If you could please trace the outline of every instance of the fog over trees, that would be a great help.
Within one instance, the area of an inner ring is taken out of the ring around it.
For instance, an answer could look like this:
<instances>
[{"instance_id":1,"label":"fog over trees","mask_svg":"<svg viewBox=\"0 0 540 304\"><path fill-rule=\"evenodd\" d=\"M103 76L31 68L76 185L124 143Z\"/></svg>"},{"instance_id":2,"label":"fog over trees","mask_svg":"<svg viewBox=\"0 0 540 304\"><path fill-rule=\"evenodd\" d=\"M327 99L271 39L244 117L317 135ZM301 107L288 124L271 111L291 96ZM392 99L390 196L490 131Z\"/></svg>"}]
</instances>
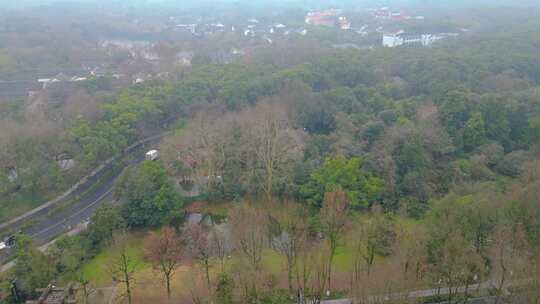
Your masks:
<instances>
[{"instance_id":1,"label":"fog over trees","mask_svg":"<svg viewBox=\"0 0 540 304\"><path fill-rule=\"evenodd\" d=\"M109 296L123 303L276 303L324 303L335 298L356 303L456 303L487 297L495 303L537 303L540 299L540 36L537 1L302 1L90 1L34 1L3 4L0 9L0 258L0 303L19 303L39 297L47 285L75 287L82 303L104 303Z\"/></svg>"}]
</instances>

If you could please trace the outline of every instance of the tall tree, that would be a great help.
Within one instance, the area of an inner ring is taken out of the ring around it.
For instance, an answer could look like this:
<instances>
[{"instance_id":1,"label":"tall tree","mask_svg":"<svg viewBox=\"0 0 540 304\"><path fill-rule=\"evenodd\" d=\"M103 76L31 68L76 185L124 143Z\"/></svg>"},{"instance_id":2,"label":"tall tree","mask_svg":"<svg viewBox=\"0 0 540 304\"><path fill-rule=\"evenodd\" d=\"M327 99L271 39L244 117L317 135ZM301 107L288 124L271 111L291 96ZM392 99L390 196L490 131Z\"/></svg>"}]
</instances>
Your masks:
<instances>
[{"instance_id":1,"label":"tall tree","mask_svg":"<svg viewBox=\"0 0 540 304\"><path fill-rule=\"evenodd\" d=\"M17 261L14 268L15 274L18 278L19 287L21 287L28 294L34 295L36 288L42 288L47 286L55 276L54 263L49 257L40 251L34 246L30 237L23 235L16 235L16 252L15 257Z\"/></svg>"},{"instance_id":2,"label":"tall tree","mask_svg":"<svg viewBox=\"0 0 540 304\"><path fill-rule=\"evenodd\" d=\"M481 145L486 142L485 125L484 120L481 113L478 112L473 114L471 118L467 122L463 131L463 143L465 151L471 152L475 148Z\"/></svg>"},{"instance_id":3,"label":"tall tree","mask_svg":"<svg viewBox=\"0 0 540 304\"><path fill-rule=\"evenodd\" d=\"M211 253L212 248L209 240L208 233L204 231L200 224L192 224L187 226L184 230L185 238L187 244L187 248L191 257L192 257L203 266L205 273L206 280L209 291L211 288L210 272L211 262Z\"/></svg>"},{"instance_id":4,"label":"tall tree","mask_svg":"<svg viewBox=\"0 0 540 304\"><path fill-rule=\"evenodd\" d=\"M489 255L492 267L491 275L492 279L495 283L495 288L496 304L501 302L503 296L508 283L512 280L518 280L523 279L520 275L526 272L529 262L529 258L531 251L526 236L525 232L520 225L513 227L509 225L501 224L496 229L492 239Z\"/></svg>"},{"instance_id":5,"label":"tall tree","mask_svg":"<svg viewBox=\"0 0 540 304\"><path fill-rule=\"evenodd\" d=\"M267 224L268 218L264 211L248 205L237 207L230 212L229 217L229 221L235 247L240 254L241 261L241 266L236 267L236 271L239 276L239 281L244 291L244 296L246 301L258 301L260 294L260 285L263 273L262 265L263 251L268 246L268 229Z\"/></svg>"},{"instance_id":6,"label":"tall tree","mask_svg":"<svg viewBox=\"0 0 540 304\"><path fill-rule=\"evenodd\" d=\"M355 255L354 276L358 276L362 269L365 269L368 277L370 276L372 268L374 264L376 255L380 255L385 256L390 254L395 238L394 224L389 217L378 212L374 212L369 220L358 222L354 235L355 243Z\"/></svg>"},{"instance_id":7,"label":"tall tree","mask_svg":"<svg viewBox=\"0 0 540 304\"><path fill-rule=\"evenodd\" d=\"M470 93L462 91L453 90L449 92L444 96L441 107L441 118L443 125L448 133L454 138L459 137L460 131L466 124L470 117Z\"/></svg>"},{"instance_id":8,"label":"tall tree","mask_svg":"<svg viewBox=\"0 0 540 304\"><path fill-rule=\"evenodd\" d=\"M126 228L126 222L120 213L120 209L116 206L103 205L103 206L97 209L90 219L87 230L88 234L88 238L92 241L94 249L97 249L105 243L111 240L115 231L121 231Z\"/></svg>"},{"instance_id":9,"label":"tall tree","mask_svg":"<svg viewBox=\"0 0 540 304\"><path fill-rule=\"evenodd\" d=\"M468 291L469 286L480 281L484 275L485 269L485 264L483 259L474 249L474 247L470 246L462 236L456 234L451 236L446 240L434 260L432 275L434 280L439 287L443 286L448 288L448 302L454 301L460 292L460 288L464 286L465 290L464 294L465 298L469 297Z\"/></svg>"},{"instance_id":10,"label":"tall tree","mask_svg":"<svg viewBox=\"0 0 540 304\"><path fill-rule=\"evenodd\" d=\"M144 161L138 169L131 168L127 168L115 185L115 197L124 203L121 208L121 212L129 227L134 227L157 226L168 222L182 214L181 208L182 204L175 190L169 181L166 173L163 167L158 162L148 161Z\"/></svg>"},{"instance_id":11,"label":"tall tree","mask_svg":"<svg viewBox=\"0 0 540 304\"><path fill-rule=\"evenodd\" d=\"M333 158L327 158L323 165L312 173L309 181L302 187L301 191L310 203L314 206L321 207L326 193L335 191L339 188L346 195L346 199L351 203L352 207L359 208L366 208L373 199L377 196L381 189L383 182L362 168L362 161L358 158L354 158L348 159L343 156L339 155Z\"/></svg>"},{"instance_id":12,"label":"tall tree","mask_svg":"<svg viewBox=\"0 0 540 304\"><path fill-rule=\"evenodd\" d=\"M117 282L124 285L125 291L125 297L127 298L128 304L132 304L132 294L135 281L134 275L138 266L138 262L129 249L127 236L124 232L114 234L111 244L111 248L112 254L108 263L107 268L114 282Z\"/></svg>"},{"instance_id":13,"label":"tall tree","mask_svg":"<svg viewBox=\"0 0 540 304\"><path fill-rule=\"evenodd\" d=\"M339 239L343 232L346 222L350 206L350 202L344 191L339 188L334 191L326 193L322 207L320 211L320 220L322 228L322 231L328 244L328 250L327 272L328 287L331 287L332 266L336 251L339 244Z\"/></svg>"},{"instance_id":14,"label":"tall tree","mask_svg":"<svg viewBox=\"0 0 540 304\"><path fill-rule=\"evenodd\" d=\"M302 240L306 238L305 234L308 234L308 227L305 214L305 211L296 206L293 203L288 202L275 206L273 204L271 215L274 221L271 224L271 232L272 236L271 243L275 251L285 257L287 272L287 277L289 289L292 293L293 287L293 273L297 263L299 252L301 249Z\"/></svg>"},{"instance_id":15,"label":"tall tree","mask_svg":"<svg viewBox=\"0 0 540 304\"><path fill-rule=\"evenodd\" d=\"M212 255L218 258L220 263L221 272L224 272L225 268L225 262L231 250L231 242L230 238L228 234L229 230L215 225L210 230L209 238L211 249Z\"/></svg>"},{"instance_id":16,"label":"tall tree","mask_svg":"<svg viewBox=\"0 0 540 304\"><path fill-rule=\"evenodd\" d=\"M168 298L171 298L171 281L178 266L183 256L183 250L180 238L172 227L165 227L159 232L152 232L145 238L145 257L153 266L157 270L161 273L165 284Z\"/></svg>"},{"instance_id":17,"label":"tall tree","mask_svg":"<svg viewBox=\"0 0 540 304\"><path fill-rule=\"evenodd\" d=\"M268 231L267 224L268 218L264 211L254 207L245 205L247 206L239 206L232 210L229 216L229 221L231 225L231 230L236 248L242 253L251 267L256 270L260 270L263 250L267 244L267 239Z\"/></svg>"},{"instance_id":18,"label":"tall tree","mask_svg":"<svg viewBox=\"0 0 540 304\"><path fill-rule=\"evenodd\" d=\"M194 119L189 121L184 129L180 132L172 136L165 139L163 146L163 158L168 170L185 177L191 177L195 178L203 176L207 176L211 186L218 181L218 176L222 176L226 158L226 151L227 145L232 144L229 138L231 133L230 116L220 117L205 113L197 115Z\"/></svg>"},{"instance_id":19,"label":"tall tree","mask_svg":"<svg viewBox=\"0 0 540 304\"><path fill-rule=\"evenodd\" d=\"M241 123L245 132L244 142L246 149L251 157L247 161L252 168L253 177L260 181L260 186L264 194L267 201L271 201L274 191L275 186L291 176L290 172L295 162L301 155L303 145L300 133L294 130L292 123L288 117L287 110L283 105L267 103L260 103L254 109L245 111L241 115Z\"/></svg>"}]
</instances>

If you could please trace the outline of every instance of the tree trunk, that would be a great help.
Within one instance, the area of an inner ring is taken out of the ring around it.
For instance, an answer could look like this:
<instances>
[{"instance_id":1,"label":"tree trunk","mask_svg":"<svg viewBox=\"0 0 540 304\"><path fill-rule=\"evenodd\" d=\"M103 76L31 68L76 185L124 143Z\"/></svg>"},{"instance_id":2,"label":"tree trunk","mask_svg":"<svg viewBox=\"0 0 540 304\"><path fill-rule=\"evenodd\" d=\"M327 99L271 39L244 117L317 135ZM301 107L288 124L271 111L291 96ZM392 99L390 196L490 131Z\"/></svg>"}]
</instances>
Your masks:
<instances>
[{"instance_id":1,"label":"tree trunk","mask_svg":"<svg viewBox=\"0 0 540 304\"><path fill-rule=\"evenodd\" d=\"M289 292L292 292L293 291L292 280L292 263L290 257L288 257L287 268L288 268L287 271L288 272L287 275L288 282Z\"/></svg>"},{"instance_id":2,"label":"tree trunk","mask_svg":"<svg viewBox=\"0 0 540 304\"><path fill-rule=\"evenodd\" d=\"M167 295L169 299L171 298L171 294L170 279L171 281L170 275L167 275L166 277L166 281Z\"/></svg>"},{"instance_id":3,"label":"tree trunk","mask_svg":"<svg viewBox=\"0 0 540 304\"><path fill-rule=\"evenodd\" d=\"M328 281L327 279L328 285L328 290L332 289L331 288L331 283L332 267L333 257L334 259L336 249L337 247L337 242L336 238L331 236L331 238L330 243L331 241L330 247L331 245L330 252L328 267Z\"/></svg>"},{"instance_id":4,"label":"tree trunk","mask_svg":"<svg viewBox=\"0 0 540 304\"><path fill-rule=\"evenodd\" d=\"M211 284L209 270L209 262L207 258L204 262L205 268L206 277L208 289L210 292L211 288Z\"/></svg>"},{"instance_id":5,"label":"tree trunk","mask_svg":"<svg viewBox=\"0 0 540 304\"><path fill-rule=\"evenodd\" d=\"M126 291L127 294L128 304L130 304L132 303L131 292L130 280L128 275L129 274L125 273L125 277Z\"/></svg>"}]
</instances>

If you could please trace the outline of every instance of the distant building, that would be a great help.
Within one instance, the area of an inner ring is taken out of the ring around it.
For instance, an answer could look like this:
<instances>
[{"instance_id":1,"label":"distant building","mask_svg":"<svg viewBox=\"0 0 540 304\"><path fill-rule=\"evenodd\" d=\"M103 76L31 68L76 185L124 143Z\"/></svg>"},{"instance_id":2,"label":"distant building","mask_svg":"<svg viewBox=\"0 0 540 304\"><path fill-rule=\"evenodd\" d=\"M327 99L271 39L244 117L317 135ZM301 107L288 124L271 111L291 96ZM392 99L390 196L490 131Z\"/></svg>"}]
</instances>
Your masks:
<instances>
[{"instance_id":1,"label":"distant building","mask_svg":"<svg viewBox=\"0 0 540 304\"><path fill-rule=\"evenodd\" d=\"M195 24L177 24L176 27L177 29L182 30L186 30L192 33L193 34L195 34L197 25Z\"/></svg>"},{"instance_id":2,"label":"distant building","mask_svg":"<svg viewBox=\"0 0 540 304\"><path fill-rule=\"evenodd\" d=\"M372 10L373 14L376 19L399 21L410 19L411 17L407 15L400 11L395 10L391 10L391 9L387 7L383 7L375 10Z\"/></svg>"},{"instance_id":3,"label":"distant building","mask_svg":"<svg viewBox=\"0 0 540 304\"><path fill-rule=\"evenodd\" d=\"M391 10L387 7L384 7L374 10L374 14L375 18L380 19L389 19L391 14L390 11Z\"/></svg>"},{"instance_id":4,"label":"distant building","mask_svg":"<svg viewBox=\"0 0 540 304\"><path fill-rule=\"evenodd\" d=\"M140 56L144 59L150 61L156 61L160 59L158 54L155 52L151 50L144 50L140 52Z\"/></svg>"},{"instance_id":5,"label":"distant building","mask_svg":"<svg viewBox=\"0 0 540 304\"><path fill-rule=\"evenodd\" d=\"M382 46L391 48L401 46L421 46L428 47L432 45L436 42L450 37L455 37L458 35L453 33L433 34L407 34L403 32L399 32L395 34L383 34Z\"/></svg>"},{"instance_id":6,"label":"distant building","mask_svg":"<svg viewBox=\"0 0 540 304\"><path fill-rule=\"evenodd\" d=\"M342 44L332 44L332 47L335 49L354 49L359 50L363 49L358 45L353 43L344 43Z\"/></svg>"},{"instance_id":7,"label":"distant building","mask_svg":"<svg viewBox=\"0 0 540 304\"><path fill-rule=\"evenodd\" d=\"M64 159L62 160L58 160L57 162L59 166L61 171L68 171L75 167L76 162L75 161L74 159Z\"/></svg>"},{"instance_id":8,"label":"distant building","mask_svg":"<svg viewBox=\"0 0 540 304\"><path fill-rule=\"evenodd\" d=\"M12 183L16 181L18 179L18 175L17 171L13 168L12 167L9 171L8 176L7 174L8 181Z\"/></svg>"},{"instance_id":9,"label":"distant building","mask_svg":"<svg viewBox=\"0 0 540 304\"><path fill-rule=\"evenodd\" d=\"M191 65L193 57L194 57L194 53L190 51L181 51L183 52L178 52L176 55L176 59L179 64L182 65L187 66Z\"/></svg>"},{"instance_id":10,"label":"distant building","mask_svg":"<svg viewBox=\"0 0 540 304\"><path fill-rule=\"evenodd\" d=\"M91 68L90 74L91 76L98 77L102 77L106 75L107 74L106 70L100 67L96 67L92 69Z\"/></svg>"},{"instance_id":11,"label":"distant building","mask_svg":"<svg viewBox=\"0 0 540 304\"><path fill-rule=\"evenodd\" d=\"M350 30L351 28L351 24L346 17L342 16L341 15L338 19L338 21L339 25L342 30Z\"/></svg>"},{"instance_id":12,"label":"distant building","mask_svg":"<svg viewBox=\"0 0 540 304\"><path fill-rule=\"evenodd\" d=\"M338 16L341 15L342 11L337 9L329 9L322 11L310 12L306 15L305 19L305 23L310 25L327 26L336 26L338 23Z\"/></svg>"},{"instance_id":13,"label":"distant building","mask_svg":"<svg viewBox=\"0 0 540 304\"><path fill-rule=\"evenodd\" d=\"M236 48L232 48L231 50L231 54L237 56L241 56L245 55L245 51L241 49Z\"/></svg>"},{"instance_id":14,"label":"distant building","mask_svg":"<svg viewBox=\"0 0 540 304\"><path fill-rule=\"evenodd\" d=\"M50 86L55 83L72 82L77 82L87 80L87 77L75 76L70 77L65 75L64 73L60 73L55 76L50 78L40 78L36 81L42 85L42 89L46 89Z\"/></svg>"},{"instance_id":15,"label":"distant building","mask_svg":"<svg viewBox=\"0 0 540 304\"><path fill-rule=\"evenodd\" d=\"M142 73L138 73L132 76L132 84L139 84L144 83L147 79L148 76Z\"/></svg>"}]
</instances>

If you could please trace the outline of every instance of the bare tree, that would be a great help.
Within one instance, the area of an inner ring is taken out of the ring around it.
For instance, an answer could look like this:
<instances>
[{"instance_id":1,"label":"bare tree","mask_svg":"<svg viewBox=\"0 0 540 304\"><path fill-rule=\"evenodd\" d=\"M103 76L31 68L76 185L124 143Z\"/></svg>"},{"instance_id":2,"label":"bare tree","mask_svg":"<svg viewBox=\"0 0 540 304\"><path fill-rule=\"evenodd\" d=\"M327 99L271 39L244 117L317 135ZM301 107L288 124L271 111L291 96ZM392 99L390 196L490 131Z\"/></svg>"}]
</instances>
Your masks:
<instances>
[{"instance_id":1,"label":"bare tree","mask_svg":"<svg viewBox=\"0 0 540 304\"><path fill-rule=\"evenodd\" d=\"M440 286L444 286L448 288L448 301L452 303L459 292L459 287L465 287L465 297L468 297L468 289L470 285L479 281L485 270L485 264L483 258L476 252L475 248L459 235L457 234L448 237L442 247L440 252L436 258L433 268L432 275L436 282Z\"/></svg>"},{"instance_id":2,"label":"bare tree","mask_svg":"<svg viewBox=\"0 0 540 304\"><path fill-rule=\"evenodd\" d=\"M396 259L389 258L383 262L374 265L369 276L365 271L360 273L353 285L351 286L350 295L354 303L362 304L387 303L397 303L401 304L412 303L416 303L416 299L410 298L407 288L409 283L401 276L395 275L399 270L400 265Z\"/></svg>"},{"instance_id":3,"label":"bare tree","mask_svg":"<svg viewBox=\"0 0 540 304\"><path fill-rule=\"evenodd\" d=\"M316 252L316 244L310 239L308 231L305 231L305 233L301 234L298 240L297 247L298 251L297 253L296 262L294 266L294 270L297 293L298 293L298 303L303 303L304 296L308 293L311 288L310 286L313 273L313 265L316 264L312 261L313 259L313 252Z\"/></svg>"},{"instance_id":4,"label":"bare tree","mask_svg":"<svg viewBox=\"0 0 540 304\"><path fill-rule=\"evenodd\" d=\"M296 159L301 156L302 147L303 147L300 133L294 129L287 113L287 109L282 105L274 103L259 103L254 109L250 109L245 111L240 114L240 122L243 126L244 134L244 144L248 159L244 160L252 169L251 171L255 178L261 181L260 185L267 201L271 201L275 184L285 179L290 176L289 172Z\"/></svg>"},{"instance_id":5,"label":"bare tree","mask_svg":"<svg viewBox=\"0 0 540 304\"><path fill-rule=\"evenodd\" d=\"M527 290L525 294L527 303L533 303L537 304L540 303L540 250L536 249L530 258L528 268L525 275L529 278L528 283Z\"/></svg>"},{"instance_id":6,"label":"bare tree","mask_svg":"<svg viewBox=\"0 0 540 304\"><path fill-rule=\"evenodd\" d=\"M225 152L228 134L227 128L229 124L227 119L223 117L219 119L210 115L199 114L194 119L190 121L182 132L165 139L162 156L169 170L175 171L176 174L180 173L185 177L196 177L207 176L210 185L218 181L218 176L222 175L223 166L225 161Z\"/></svg>"},{"instance_id":7,"label":"bare tree","mask_svg":"<svg viewBox=\"0 0 540 304\"><path fill-rule=\"evenodd\" d=\"M247 205L242 205L234 209L230 212L229 219L231 226L231 231L235 247L239 252L243 263L238 267L236 267L236 271L239 277L239 282L243 287L246 297L258 299L259 286L263 275L261 266L263 251L268 244L268 217L263 210Z\"/></svg>"},{"instance_id":8,"label":"bare tree","mask_svg":"<svg viewBox=\"0 0 540 304\"><path fill-rule=\"evenodd\" d=\"M293 271L297 261L302 241L306 236L308 228L305 215L305 211L292 203L288 202L282 204L272 206L272 215L275 220L271 228L273 236L271 242L273 249L285 257L287 272L289 291L293 291Z\"/></svg>"},{"instance_id":9,"label":"bare tree","mask_svg":"<svg viewBox=\"0 0 540 304\"><path fill-rule=\"evenodd\" d=\"M218 116L216 115L200 114L188 123L186 127L182 132L167 138L163 145L162 157L168 169L187 178L204 176L208 178L209 187L221 181L225 165L233 160L243 166L242 174L236 177L237 181L248 184L251 193L255 193L260 190L270 202L276 185L286 182L296 160L302 156L303 143L302 138L302 132L294 129L286 108L282 104L263 102L252 108L247 109L239 113Z\"/></svg>"},{"instance_id":10,"label":"bare tree","mask_svg":"<svg viewBox=\"0 0 540 304\"><path fill-rule=\"evenodd\" d=\"M82 271L78 271L75 275L75 280L79 285L82 290L82 302L83 304L87 304L89 296L94 292L95 292L95 289L90 288L90 282L87 278Z\"/></svg>"},{"instance_id":11,"label":"bare tree","mask_svg":"<svg viewBox=\"0 0 540 304\"><path fill-rule=\"evenodd\" d=\"M190 255L203 266L205 273L206 282L209 290L211 289L210 270L211 264L210 257L211 259L211 245L209 241L208 235L203 229L200 224L192 224L187 226L184 230L186 243Z\"/></svg>"},{"instance_id":12,"label":"bare tree","mask_svg":"<svg viewBox=\"0 0 540 304\"><path fill-rule=\"evenodd\" d=\"M359 224L359 226L356 230L355 254L354 263L354 275L353 279L355 280L359 277L362 272L362 269L365 269L368 277L370 276L372 266L373 266L376 253L377 245L376 234L374 225L371 221L367 221Z\"/></svg>"},{"instance_id":13,"label":"bare tree","mask_svg":"<svg viewBox=\"0 0 540 304\"><path fill-rule=\"evenodd\" d=\"M423 273L427 262L426 249L425 251L427 239L425 231L422 226L410 228L400 226L396 231L396 241L393 247L393 251L398 261L404 280L409 281L409 280L416 281L422 279ZM410 277L411 272L415 277Z\"/></svg>"},{"instance_id":14,"label":"bare tree","mask_svg":"<svg viewBox=\"0 0 540 304\"><path fill-rule=\"evenodd\" d=\"M126 293L125 296L129 304L132 304L132 290L134 283L134 275L138 265L136 260L128 249L128 244L127 235L123 232L114 234L111 245L111 250L113 253L108 264L108 269L114 282L118 282L124 285Z\"/></svg>"},{"instance_id":15,"label":"bare tree","mask_svg":"<svg viewBox=\"0 0 540 304\"><path fill-rule=\"evenodd\" d=\"M528 265L530 251L525 232L521 226L514 227L507 225L501 225L496 228L494 235L493 241L489 254L492 261L492 275L493 279L496 284L495 288L496 294L496 303L498 303L505 291L506 285L510 279L517 280L519 275L526 272Z\"/></svg>"},{"instance_id":16,"label":"bare tree","mask_svg":"<svg viewBox=\"0 0 540 304\"><path fill-rule=\"evenodd\" d=\"M215 225L211 228L209 237L212 255L218 258L220 263L221 272L225 271L225 262L227 257L231 250L229 242L230 242L229 237L227 234L227 230L221 228L223 227Z\"/></svg>"},{"instance_id":17,"label":"bare tree","mask_svg":"<svg viewBox=\"0 0 540 304\"><path fill-rule=\"evenodd\" d=\"M231 225L232 234L234 239L235 246L247 259L251 266L255 269L260 269L260 262L261 264L263 250L268 243L267 238L267 223L268 219L266 214L261 210L252 206L244 205L232 210L229 216L229 221Z\"/></svg>"},{"instance_id":18,"label":"bare tree","mask_svg":"<svg viewBox=\"0 0 540 304\"><path fill-rule=\"evenodd\" d=\"M333 192L326 193L324 198L323 205L320 212L320 219L322 227L322 231L328 244L329 249L327 265L328 269L326 273L328 282L328 288L331 288L331 283L332 265L338 244L339 239L344 229L350 204L344 191L340 189L338 189Z\"/></svg>"},{"instance_id":19,"label":"bare tree","mask_svg":"<svg viewBox=\"0 0 540 304\"><path fill-rule=\"evenodd\" d=\"M165 227L159 232L152 232L145 238L145 257L162 276L166 287L167 295L170 299L171 295L171 280L182 258L183 253L181 241L174 229L170 227Z\"/></svg>"},{"instance_id":20,"label":"bare tree","mask_svg":"<svg viewBox=\"0 0 540 304\"><path fill-rule=\"evenodd\" d=\"M330 288L330 282L331 268L328 263L329 260L332 260L331 255L331 248L325 244L322 246L320 246L311 252L310 261L313 272L311 278L311 282L310 287L314 303L320 303L325 294L325 291Z\"/></svg>"}]
</instances>

